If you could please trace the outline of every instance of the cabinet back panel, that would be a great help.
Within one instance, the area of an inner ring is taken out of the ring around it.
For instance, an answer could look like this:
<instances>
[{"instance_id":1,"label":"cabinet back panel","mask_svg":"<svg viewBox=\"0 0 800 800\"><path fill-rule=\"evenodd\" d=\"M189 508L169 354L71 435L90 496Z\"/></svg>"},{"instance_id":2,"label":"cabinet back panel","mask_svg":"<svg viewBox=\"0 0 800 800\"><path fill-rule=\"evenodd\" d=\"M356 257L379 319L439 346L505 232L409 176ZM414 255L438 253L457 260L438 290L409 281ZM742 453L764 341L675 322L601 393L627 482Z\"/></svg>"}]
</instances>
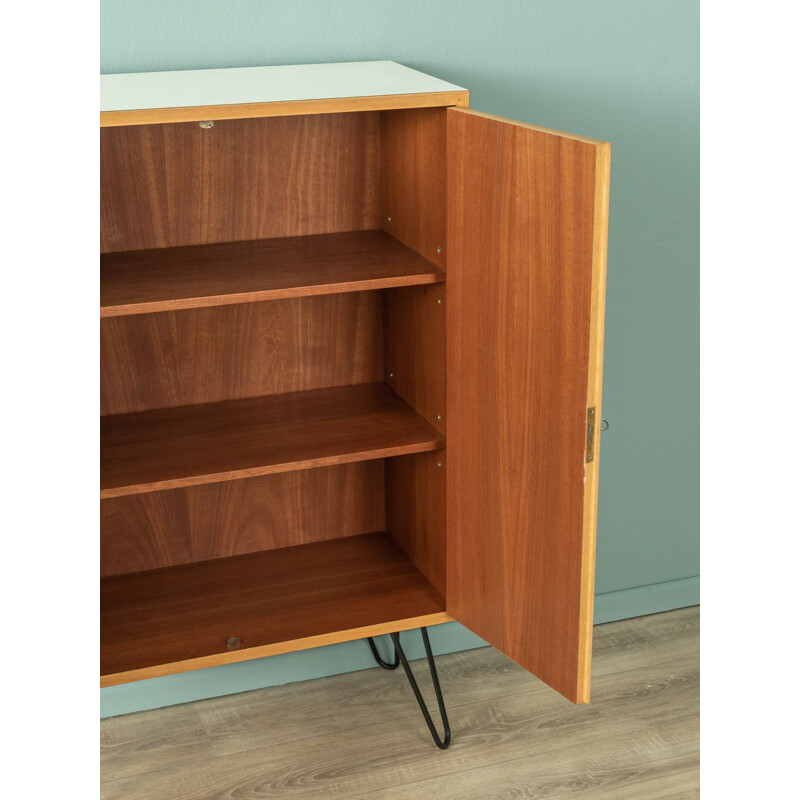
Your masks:
<instances>
[{"instance_id":1,"label":"cabinet back panel","mask_svg":"<svg viewBox=\"0 0 800 800\"><path fill-rule=\"evenodd\" d=\"M218 121L208 130L193 122L101 128L101 252L110 252L380 228L380 112L364 112Z\"/></svg>"},{"instance_id":2,"label":"cabinet back panel","mask_svg":"<svg viewBox=\"0 0 800 800\"><path fill-rule=\"evenodd\" d=\"M293 472L235 481L107 499L101 502L101 574L105 576L135 572L384 530L384 463L380 460Z\"/></svg>"},{"instance_id":3,"label":"cabinet back panel","mask_svg":"<svg viewBox=\"0 0 800 800\"><path fill-rule=\"evenodd\" d=\"M382 314L380 292L372 291L123 317L108 318L101 320L101 415L116 414L378 381L383 379Z\"/></svg>"}]
</instances>

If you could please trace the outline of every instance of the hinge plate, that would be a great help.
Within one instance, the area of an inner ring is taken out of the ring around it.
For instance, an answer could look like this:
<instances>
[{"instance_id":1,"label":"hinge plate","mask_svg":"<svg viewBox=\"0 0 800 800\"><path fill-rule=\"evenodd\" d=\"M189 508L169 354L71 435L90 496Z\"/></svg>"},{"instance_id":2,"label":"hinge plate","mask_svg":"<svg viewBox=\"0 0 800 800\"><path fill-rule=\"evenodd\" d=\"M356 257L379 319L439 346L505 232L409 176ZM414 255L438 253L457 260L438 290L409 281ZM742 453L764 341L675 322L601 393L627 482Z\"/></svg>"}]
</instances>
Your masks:
<instances>
[{"instance_id":1,"label":"hinge plate","mask_svg":"<svg viewBox=\"0 0 800 800\"><path fill-rule=\"evenodd\" d=\"M594 462L595 453L596 407L590 407L587 411L587 429L586 452L586 463Z\"/></svg>"}]
</instances>

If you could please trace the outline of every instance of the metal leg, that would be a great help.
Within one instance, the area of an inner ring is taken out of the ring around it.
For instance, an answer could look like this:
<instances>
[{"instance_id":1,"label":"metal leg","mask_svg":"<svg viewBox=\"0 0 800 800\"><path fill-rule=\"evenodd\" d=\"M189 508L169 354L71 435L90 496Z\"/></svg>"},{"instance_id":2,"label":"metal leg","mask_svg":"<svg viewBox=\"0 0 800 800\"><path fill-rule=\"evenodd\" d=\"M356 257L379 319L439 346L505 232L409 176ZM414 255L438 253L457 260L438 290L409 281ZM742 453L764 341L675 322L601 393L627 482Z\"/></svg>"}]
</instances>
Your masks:
<instances>
[{"instance_id":1,"label":"metal leg","mask_svg":"<svg viewBox=\"0 0 800 800\"><path fill-rule=\"evenodd\" d=\"M367 640L375 660L382 668L389 670L393 670L397 668L400 663L397 649L395 647L394 663L390 663L382 659L379 653L372 637L368 637Z\"/></svg>"},{"instance_id":2,"label":"metal leg","mask_svg":"<svg viewBox=\"0 0 800 800\"><path fill-rule=\"evenodd\" d=\"M421 627L420 631L422 635L424 646L444 730L444 739L440 739L405 654L400 643L399 632L390 634L395 647L396 655L400 660L435 744L441 749L447 749L451 741L451 732L437 673L426 627Z\"/></svg>"}]
</instances>

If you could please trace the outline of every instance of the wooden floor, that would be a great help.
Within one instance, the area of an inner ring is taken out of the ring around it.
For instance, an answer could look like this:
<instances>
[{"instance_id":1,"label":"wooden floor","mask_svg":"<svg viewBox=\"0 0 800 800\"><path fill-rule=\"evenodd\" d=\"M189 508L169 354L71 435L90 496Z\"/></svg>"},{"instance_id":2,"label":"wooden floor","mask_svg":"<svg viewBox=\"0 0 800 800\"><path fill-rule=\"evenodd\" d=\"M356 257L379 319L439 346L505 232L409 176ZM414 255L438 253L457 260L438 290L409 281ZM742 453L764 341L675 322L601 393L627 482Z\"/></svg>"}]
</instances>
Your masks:
<instances>
[{"instance_id":1,"label":"wooden floor","mask_svg":"<svg viewBox=\"0 0 800 800\"><path fill-rule=\"evenodd\" d=\"M380 668L103 720L102 725L102 800L173 800L283 798L345 800L498 800L574 798L597 800L675 800L699 797L699 608L690 608L595 627L592 705L572 706L491 647L438 657L437 661L455 739L449 751L441 752L433 746L401 669L390 674ZM415 662L419 676L424 662ZM424 692L431 685L421 679Z\"/></svg>"}]
</instances>

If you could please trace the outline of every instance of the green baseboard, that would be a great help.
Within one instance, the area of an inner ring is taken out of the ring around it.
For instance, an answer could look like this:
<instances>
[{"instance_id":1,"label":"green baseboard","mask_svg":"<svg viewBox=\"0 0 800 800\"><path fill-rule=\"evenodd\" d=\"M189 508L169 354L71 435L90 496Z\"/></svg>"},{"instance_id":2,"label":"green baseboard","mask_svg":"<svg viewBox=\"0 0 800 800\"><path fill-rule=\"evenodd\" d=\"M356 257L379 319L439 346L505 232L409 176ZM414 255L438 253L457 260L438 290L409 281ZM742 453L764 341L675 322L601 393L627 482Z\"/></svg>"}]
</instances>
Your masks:
<instances>
[{"instance_id":1,"label":"green baseboard","mask_svg":"<svg viewBox=\"0 0 800 800\"><path fill-rule=\"evenodd\" d=\"M101 690L101 717L108 717L214 697L369 668L375 665L365 641L355 641L200 670L110 687ZM595 599L595 624L665 611L699 603L699 577L694 577L597 595ZM484 641L457 623L449 623L431 628L430 636L434 653L441 654L471 649L487 645ZM419 633L404 634L403 646L411 660L425 656Z\"/></svg>"},{"instance_id":2,"label":"green baseboard","mask_svg":"<svg viewBox=\"0 0 800 800\"><path fill-rule=\"evenodd\" d=\"M700 604L700 579L698 575L680 579L596 595L595 600L594 623L599 624L696 605Z\"/></svg>"}]
</instances>

